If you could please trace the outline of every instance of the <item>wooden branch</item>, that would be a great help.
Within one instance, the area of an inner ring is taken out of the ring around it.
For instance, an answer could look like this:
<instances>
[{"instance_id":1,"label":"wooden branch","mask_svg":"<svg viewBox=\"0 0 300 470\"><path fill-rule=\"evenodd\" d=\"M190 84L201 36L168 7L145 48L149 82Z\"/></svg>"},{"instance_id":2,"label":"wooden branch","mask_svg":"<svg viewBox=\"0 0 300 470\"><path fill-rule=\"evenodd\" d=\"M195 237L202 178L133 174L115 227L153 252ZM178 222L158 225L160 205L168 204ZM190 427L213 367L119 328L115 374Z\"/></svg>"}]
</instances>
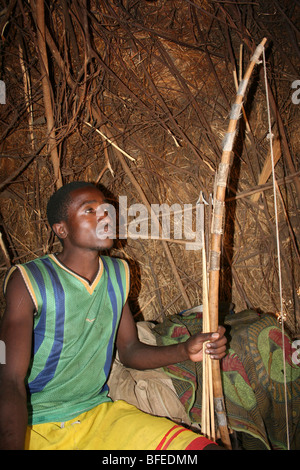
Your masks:
<instances>
[{"instance_id":1,"label":"wooden branch","mask_svg":"<svg viewBox=\"0 0 300 470\"><path fill-rule=\"evenodd\" d=\"M273 182L269 182L271 183L266 183L262 185L253 187L249 189L236 194L236 195L226 198L225 202L229 202L235 200L247 197L257 193L261 193L268 190L273 188ZM294 178L299 177L300 177L300 171L277 180L277 184L280 186L281 185L285 185L292 182Z\"/></svg>"},{"instance_id":2,"label":"wooden branch","mask_svg":"<svg viewBox=\"0 0 300 470\"><path fill-rule=\"evenodd\" d=\"M290 172L292 174L296 173L296 169L291 155L283 122L275 100L274 95L269 83L267 83L270 106L277 123L278 129L280 135L280 139L284 157ZM295 186L297 194L298 200L298 206L300 202L300 178L296 177L293 182ZM261 77L263 78L263 69L260 72Z\"/></svg>"},{"instance_id":3,"label":"wooden branch","mask_svg":"<svg viewBox=\"0 0 300 470\"><path fill-rule=\"evenodd\" d=\"M44 0L36 0L36 16L37 38L39 57L42 75L42 84L44 99L45 112L49 137L49 150L53 168L55 183L57 189L62 186L62 178L60 168L60 163L57 148L54 119L52 102L50 85L50 81L45 36Z\"/></svg>"},{"instance_id":4,"label":"wooden branch","mask_svg":"<svg viewBox=\"0 0 300 470\"><path fill-rule=\"evenodd\" d=\"M0 232L0 247L2 251L4 257L6 268L10 268L11 264L10 258L6 247L5 245L1 231Z\"/></svg>"},{"instance_id":5,"label":"wooden branch","mask_svg":"<svg viewBox=\"0 0 300 470\"><path fill-rule=\"evenodd\" d=\"M264 163L264 165L259 177L258 184L258 185L262 185L266 183L272 172L272 167L271 154L270 149ZM277 137L274 142L273 147L274 160L274 164L275 166L281 156L281 147L279 138ZM250 197L253 202L257 202L259 198L262 193L261 192L257 192Z\"/></svg>"},{"instance_id":6,"label":"wooden branch","mask_svg":"<svg viewBox=\"0 0 300 470\"><path fill-rule=\"evenodd\" d=\"M4 189L4 188L18 177L27 167L32 162L33 162L37 155L39 154L46 144L46 142L43 142L37 150L36 153L30 155L24 163L19 167L7 178L2 182L0 184L0 191Z\"/></svg>"},{"instance_id":7,"label":"wooden branch","mask_svg":"<svg viewBox=\"0 0 300 470\"><path fill-rule=\"evenodd\" d=\"M35 148L35 138L33 128L33 106L31 96L31 88L29 72L24 60L23 51L20 43L19 46L19 56L20 62L23 78L24 94L26 106L28 113L29 132L31 143L33 152Z\"/></svg>"}]
</instances>

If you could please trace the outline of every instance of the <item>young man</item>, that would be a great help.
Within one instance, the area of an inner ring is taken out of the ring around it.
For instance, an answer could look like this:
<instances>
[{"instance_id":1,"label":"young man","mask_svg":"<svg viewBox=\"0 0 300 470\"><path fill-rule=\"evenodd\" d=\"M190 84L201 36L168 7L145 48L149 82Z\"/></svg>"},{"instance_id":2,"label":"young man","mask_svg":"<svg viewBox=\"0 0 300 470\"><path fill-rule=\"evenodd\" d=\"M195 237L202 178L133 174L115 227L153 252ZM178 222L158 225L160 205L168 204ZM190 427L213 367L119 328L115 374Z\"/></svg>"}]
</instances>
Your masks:
<instances>
[{"instance_id":1,"label":"young man","mask_svg":"<svg viewBox=\"0 0 300 470\"><path fill-rule=\"evenodd\" d=\"M103 206L106 198L92 183L74 182L59 189L49 200L47 210L48 220L53 230L62 242L62 251L54 255L48 255L13 268L8 274L5 284L7 306L2 321L0 339L6 344L6 363L0 366L0 448L5 449L194 449L219 448L205 438L164 418L154 417L141 412L123 401L112 402L108 396L106 382L111 365L115 343L121 360L128 367L138 369L156 368L185 360L202 361L203 343L207 341L206 352L216 359L220 359L225 355L226 341L223 327L213 334L197 334L181 344L163 347L150 346L139 342L135 325L127 301L129 289L129 271L126 261L98 255L100 251L112 248L112 220Z\"/></svg>"}]
</instances>

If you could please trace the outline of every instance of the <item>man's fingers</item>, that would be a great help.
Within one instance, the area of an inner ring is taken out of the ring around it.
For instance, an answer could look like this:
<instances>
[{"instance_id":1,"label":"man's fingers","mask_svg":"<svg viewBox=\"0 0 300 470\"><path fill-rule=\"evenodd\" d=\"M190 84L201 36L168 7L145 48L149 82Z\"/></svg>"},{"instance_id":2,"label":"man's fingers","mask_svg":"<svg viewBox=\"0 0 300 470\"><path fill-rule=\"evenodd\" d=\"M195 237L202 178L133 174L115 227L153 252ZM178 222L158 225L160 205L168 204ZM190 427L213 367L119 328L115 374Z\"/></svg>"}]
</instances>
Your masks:
<instances>
[{"instance_id":1,"label":"man's fingers","mask_svg":"<svg viewBox=\"0 0 300 470\"><path fill-rule=\"evenodd\" d=\"M224 357L226 353L226 346L227 340L224 335L225 329L224 327L218 327L217 332L199 333L191 337L187 340L188 350L190 355L190 359L195 361L202 360L202 354L204 353L209 354L212 359L220 359Z\"/></svg>"},{"instance_id":2,"label":"man's fingers","mask_svg":"<svg viewBox=\"0 0 300 470\"><path fill-rule=\"evenodd\" d=\"M220 340L214 343L207 343L205 350L205 353L210 355L211 358L220 359L225 356L226 352L226 338L221 338Z\"/></svg>"},{"instance_id":3,"label":"man's fingers","mask_svg":"<svg viewBox=\"0 0 300 470\"><path fill-rule=\"evenodd\" d=\"M215 341L220 338L220 334L219 333L215 333L209 332L211 333L201 333L201 341L204 342L211 341Z\"/></svg>"}]
</instances>

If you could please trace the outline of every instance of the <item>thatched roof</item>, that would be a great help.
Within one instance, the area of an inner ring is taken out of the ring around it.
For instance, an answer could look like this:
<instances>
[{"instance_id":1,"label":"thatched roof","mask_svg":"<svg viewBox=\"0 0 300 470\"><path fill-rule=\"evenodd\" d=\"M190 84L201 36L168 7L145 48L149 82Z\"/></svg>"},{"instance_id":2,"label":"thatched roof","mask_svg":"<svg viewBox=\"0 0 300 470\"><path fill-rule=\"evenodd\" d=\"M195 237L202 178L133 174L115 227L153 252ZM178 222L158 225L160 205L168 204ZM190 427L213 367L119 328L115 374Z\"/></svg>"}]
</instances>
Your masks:
<instances>
[{"instance_id":1,"label":"thatched roof","mask_svg":"<svg viewBox=\"0 0 300 470\"><path fill-rule=\"evenodd\" d=\"M196 204L201 191L208 202L213 194L215 177L222 151L222 144L237 86L257 45L266 36L265 53L274 149L278 204L279 238L281 261L282 296L287 328L295 335L300 334L299 288L299 142L299 23L299 3L295 0L274 1L162 0L90 0L44 2L36 0L28 2L1 1L1 79L6 87L5 104L1 104L1 158L0 162L1 214L1 279L11 264L23 262L59 247L48 226L45 215L47 199L59 184L75 180L87 180L100 182L116 197L127 196L128 206L135 204ZM234 303L236 311L252 308L276 315L280 310L276 232L268 121L263 64L257 64L245 96L244 113L239 122L226 194L226 216L221 257L220 299ZM113 254L128 259L132 273L131 304L135 318L156 319L202 303L202 251L188 250L181 240L170 241L175 235L171 232L167 241L129 238L117 244ZM210 205L206 205L206 238L208 234Z\"/></svg>"}]
</instances>

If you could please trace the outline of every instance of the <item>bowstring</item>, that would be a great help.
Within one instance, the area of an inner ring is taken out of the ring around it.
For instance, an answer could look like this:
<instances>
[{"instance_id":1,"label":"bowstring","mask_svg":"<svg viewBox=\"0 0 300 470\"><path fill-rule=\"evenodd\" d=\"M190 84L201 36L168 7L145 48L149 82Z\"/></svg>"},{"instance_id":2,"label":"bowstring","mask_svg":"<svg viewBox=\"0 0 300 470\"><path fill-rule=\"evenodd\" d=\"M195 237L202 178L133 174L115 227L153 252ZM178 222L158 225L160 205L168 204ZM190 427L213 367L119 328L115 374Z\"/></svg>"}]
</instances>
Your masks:
<instances>
[{"instance_id":1,"label":"bowstring","mask_svg":"<svg viewBox=\"0 0 300 470\"><path fill-rule=\"evenodd\" d=\"M289 425L288 409L287 388L286 368L285 355L285 341L284 322L283 305L282 282L281 259L280 248L279 227L278 220L277 197L276 190L278 187L275 174L275 169L273 149L273 141L272 143L273 136L272 131L270 109L268 89L267 76L267 72L265 54L265 48L263 48L263 63L265 87L268 121L268 129L269 133L268 136L270 144L270 150L272 171L273 187L274 207L275 217L276 239L277 250L278 266L279 289L280 301L280 309L281 329L282 339L283 363L284 385L285 408L286 426L287 449L290 450Z\"/></svg>"}]
</instances>

